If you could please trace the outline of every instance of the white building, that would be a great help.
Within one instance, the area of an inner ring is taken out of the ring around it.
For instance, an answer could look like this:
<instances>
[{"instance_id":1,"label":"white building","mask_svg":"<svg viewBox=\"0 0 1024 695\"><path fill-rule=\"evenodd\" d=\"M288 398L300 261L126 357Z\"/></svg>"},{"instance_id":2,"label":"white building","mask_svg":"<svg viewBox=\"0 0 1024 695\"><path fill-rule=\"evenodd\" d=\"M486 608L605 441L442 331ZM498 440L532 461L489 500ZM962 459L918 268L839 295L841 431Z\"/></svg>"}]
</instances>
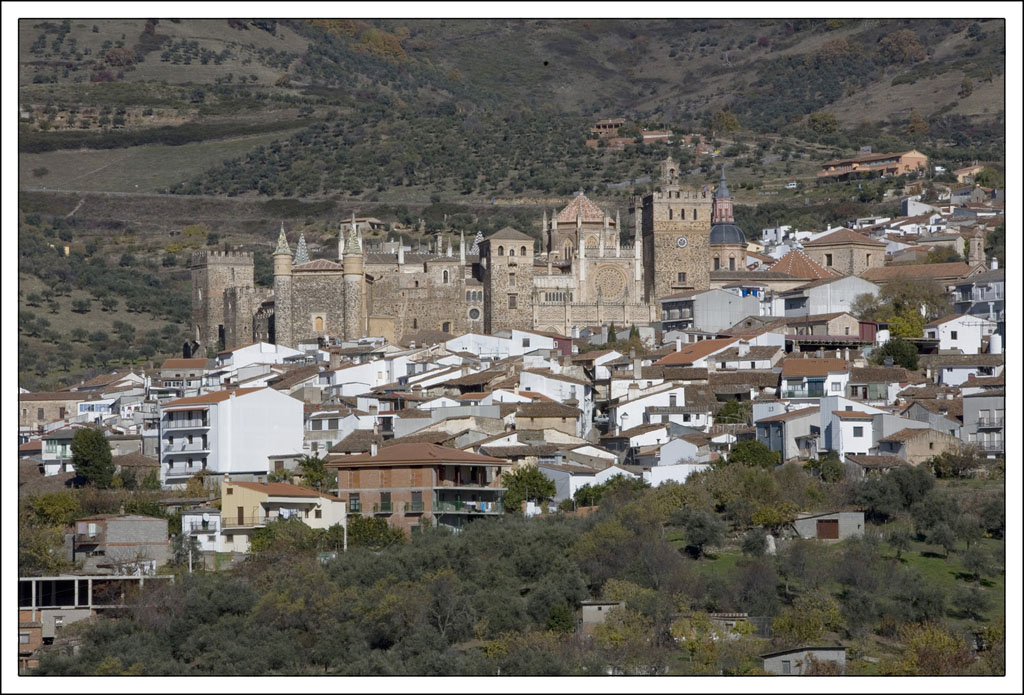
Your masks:
<instances>
[{"instance_id":1,"label":"white building","mask_svg":"<svg viewBox=\"0 0 1024 695\"><path fill-rule=\"evenodd\" d=\"M216 475L234 474L267 475L269 455L299 453L303 452L303 402L270 388L254 388L221 391L175 400L161 405L159 423L159 455L161 481L165 487L183 485L188 478L203 470Z\"/></svg>"},{"instance_id":2,"label":"white building","mask_svg":"<svg viewBox=\"0 0 1024 695\"><path fill-rule=\"evenodd\" d=\"M301 351L282 345L259 342L219 353L216 359L217 369L229 368L237 370L252 363L280 364L288 358L294 358L304 356Z\"/></svg>"},{"instance_id":3,"label":"white building","mask_svg":"<svg viewBox=\"0 0 1024 695\"><path fill-rule=\"evenodd\" d=\"M578 490L587 485L593 486L602 484L617 475L622 475L629 478L636 478L636 475L621 467L613 465L601 470L597 470L586 466L570 464L543 464L538 464L538 470L546 477L555 483L556 493L552 499L556 503L573 498Z\"/></svg>"},{"instance_id":4,"label":"white building","mask_svg":"<svg viewBox=\"0 0 1024 695\"><path fill-rule=\"evenodd\" d=\"M980 316L972 316L965 314L944 317L924 325L924 337L939 341L939 350L957 350L963 354L977 354L981 352L982 338L992 335L998 327L996 323Z\"/></svg>"}]
</instances>

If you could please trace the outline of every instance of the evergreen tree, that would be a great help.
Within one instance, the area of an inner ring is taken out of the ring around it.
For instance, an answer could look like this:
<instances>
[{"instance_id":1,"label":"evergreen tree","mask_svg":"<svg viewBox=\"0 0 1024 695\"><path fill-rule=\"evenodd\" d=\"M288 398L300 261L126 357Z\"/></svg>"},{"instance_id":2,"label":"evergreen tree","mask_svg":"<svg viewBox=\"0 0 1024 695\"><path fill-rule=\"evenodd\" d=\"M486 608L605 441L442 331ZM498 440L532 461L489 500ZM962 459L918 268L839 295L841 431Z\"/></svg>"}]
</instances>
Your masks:
<instances>
[{"instance_id":1,"label":"evergreen tree","mask_svg":"<svg viewBox=\"0 0 1024 695\"><path fill-rule=\"evenodd\" d=\"M96 487L103 488L110 488L114 476L115 469L109 444L104 433L98 429L88 428L81 428L76 431L71 443L72 461L77 475Z\"/></svg>"}]
</instances>

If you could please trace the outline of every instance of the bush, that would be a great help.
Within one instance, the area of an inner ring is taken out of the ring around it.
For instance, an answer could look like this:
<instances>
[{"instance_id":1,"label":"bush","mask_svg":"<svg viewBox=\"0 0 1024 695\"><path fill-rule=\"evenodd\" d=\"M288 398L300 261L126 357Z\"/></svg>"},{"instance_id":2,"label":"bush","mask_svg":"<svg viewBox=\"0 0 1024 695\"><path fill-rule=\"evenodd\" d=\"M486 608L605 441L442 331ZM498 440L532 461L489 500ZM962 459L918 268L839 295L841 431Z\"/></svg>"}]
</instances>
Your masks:
<instances>
[{"instance_id":1,"label":"bush","mask_svg":"<svg viewBox=\"0 0 1024 695\"><path fill-rule=\"evenodd\" d=\"M780 454L762 443L755 440L742 440L733 445L728 460L729 464L737 463L752 467L773 468L780 463Z\"/></svg>"},{"instance_id":2,"label":"bush","mask_svg":"<svg viewBox=\"0 0 1024 695\"><path fill-rule=\"evenodd\" d=\"M880 347L872 351L870 358L872 363L880 365L884 363L886 357L892 357L894 365L903 367L909 370L916 370L918 366L918 351L915 344L894 336Z\"/></svg>"}]
</instances>

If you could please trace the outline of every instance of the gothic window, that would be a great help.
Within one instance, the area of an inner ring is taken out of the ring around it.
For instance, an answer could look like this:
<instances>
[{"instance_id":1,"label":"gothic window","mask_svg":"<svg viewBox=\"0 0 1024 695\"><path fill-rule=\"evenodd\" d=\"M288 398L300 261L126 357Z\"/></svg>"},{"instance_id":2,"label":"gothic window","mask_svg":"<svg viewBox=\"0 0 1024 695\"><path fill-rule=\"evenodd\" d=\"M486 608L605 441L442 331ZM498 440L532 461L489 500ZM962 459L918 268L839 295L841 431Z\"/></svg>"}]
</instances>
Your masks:
<instances>
[{"instance_id":1,"label":"gothic window","mask_svg":"<svg viewBox=\"0 0 1024 695\"><path fill-rule=\"evenodd\" d=\"M729 269L731 270L735 270L735 257L731 256L730 255L729 262Z\"/></svg>"},{"instance_id":2,"label":"gothic window","mask_svg":"<svg viewBox=\"0 0 1024 695\"><path fill-rule=\"evenodd\" d=\"M499 246L498 249L498 254L499 256L503 256L504 254L504 248L503 246Z\"/></svg>"},{"instance_id":3,"label":"gothic window","mask_svg":"<svg viewBox=\"0 0 1024 695\"><path fill-rule=\"evenodd\" d=\"M527 251L525 246L522 246L520 250L520 254L521 256L525 256L527 255Z\"/></svg>"},{"instance_id":4,"label":"gothic window","mask_svg":"<svg viewBox=\"0 0 1024 695\"><path fill-rule=\"evenodd\" d=\"M718 257L714 257L713 262L713 270L719 270L720 266L720 260Z\"/></svg>"},{"instance_id":5,"label":"gothic window","mask_svg":"<svg viewBox=\"0 0 1024 695\"><path fill-rule=\"evenodd\" d=\"M564 248L564 253L563 258L567 260L571 257L571 252L572 248L570 244L566 244Z\"/></svg>"}]
</instances>

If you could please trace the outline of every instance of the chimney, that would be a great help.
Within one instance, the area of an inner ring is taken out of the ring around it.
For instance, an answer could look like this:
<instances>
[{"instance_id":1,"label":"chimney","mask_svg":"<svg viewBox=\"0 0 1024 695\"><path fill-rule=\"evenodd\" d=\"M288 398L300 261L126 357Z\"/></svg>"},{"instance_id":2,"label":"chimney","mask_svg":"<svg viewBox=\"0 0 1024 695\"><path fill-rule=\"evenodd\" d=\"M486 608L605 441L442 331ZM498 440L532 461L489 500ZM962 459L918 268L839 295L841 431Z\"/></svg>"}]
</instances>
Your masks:
<instances>
[{"instance_id":1,"label":"chimney","mask_svg":"<svg viewBox=\"0 0 1024 695\"><path fill-rule=\"evenodd\" d=\"M996 332L990 335L989 350L989 354L1002 354L1002 336Z\"/></svg>"},{"instance_id":2,"label":"chimney","mask_svg":"<svg viewBox=\"0 0 1024 695\"><path fill-rule=\"evenodd\" d=\"M749 354L750 346L747 341L740 341L737 347L738 349L738 356L742 357Z\"/></svg>"},{"instance_id":3,"label":"chimney","mask_svg":"<svg viewBox=\"0 0 1024 695\"><path fill-rule=\"evenodd\" d=\"M844 356L845 354L845 360L849 361L850 359L850 352L849 348L846 348L845 351Z\"/></svg>"},{"instance_id":4,"label":"chimney","mask_svg":"<svg viewBox=\"0 0 1024 695\"><path fill-rule=\"evenodd\" d=\"M998 258L994 257L990 260L990 270L997 270L999 266Z\"/></svg>"},{"instance_id":5,"label":"chimney","mask_svg":"<svg viewBox=\"0 0 1024 695\"><path fill-rule=\"evenodd\" d=\"M675 342L675 351L677 352L681 351L682 347L682 342L681 337L676 337Z\"/></svg>"},{"instance_id":6,"label":"chimney","mask_svg":"<svg viewBox=\"0 0 1024 695\"><path fill-rule=\"evenodd\" d=\"M841 353L840 349L837 348L836 351L836 359L841 359L842 356Z\"/></svg>"},{"instance_id":7,"label":"chimney","mask_svg":"<svg viewBox=\"0 0 1024 695\"><path fill-rule=\"evenodd\" d=\"M632 400L636 399L639 395L639 388L638 384L634 383L630 383L628 387L628 394L627 399Z\"/></svg>"},{"instance_id":8,"label":"chimney","mask_svg":"<svg viewBox=\"0 0 1024 695\"><path fill-rule=\"evenodd\" d=\"M633 363L633 375L634 379L640 379L642 374L642 360L639 358L634 358Z\"/></svg>"},{"instance_id":9,"label":"chimney","mask_svg":"<svg viewBox=\"0 0 1024 695\"><path fill-rule=\"evenodd\" d=\"M341 360L340 355L333 351L329 353L329 361L330 369L332 370L339 369Z\"/></svg>"},{"instance_id":10,"label":"chimney","mask_svg":"<svg viewBox=\"0 0 1024 695\"><path fill-rule=\"evenodd\" d=\"M579 334L579 329L577 325L573 325L571 329L571 335L573 339L579 339L580 335Z\"/></svg>"},{"instance_id":11,"label":"chimney","mask_svg":"<svg viewBox=\"0 0 1024 695\"><path fill-rule=\"evenodd\" d=\"M953 400L954 396L955 395L951 392L948 392L945 394L946 400Z\"/></svg>"},{"instance_id":12,"label":"chimney","mask_svg":"<svg viewBox=\"0 0 1024 695\"><path fill-rule=\"evenodd\" d=\"M378 447L376 442L372 442L370 448L370 453L372 457L376 457L378 452Z\"/></svg>"}]
</instances>

